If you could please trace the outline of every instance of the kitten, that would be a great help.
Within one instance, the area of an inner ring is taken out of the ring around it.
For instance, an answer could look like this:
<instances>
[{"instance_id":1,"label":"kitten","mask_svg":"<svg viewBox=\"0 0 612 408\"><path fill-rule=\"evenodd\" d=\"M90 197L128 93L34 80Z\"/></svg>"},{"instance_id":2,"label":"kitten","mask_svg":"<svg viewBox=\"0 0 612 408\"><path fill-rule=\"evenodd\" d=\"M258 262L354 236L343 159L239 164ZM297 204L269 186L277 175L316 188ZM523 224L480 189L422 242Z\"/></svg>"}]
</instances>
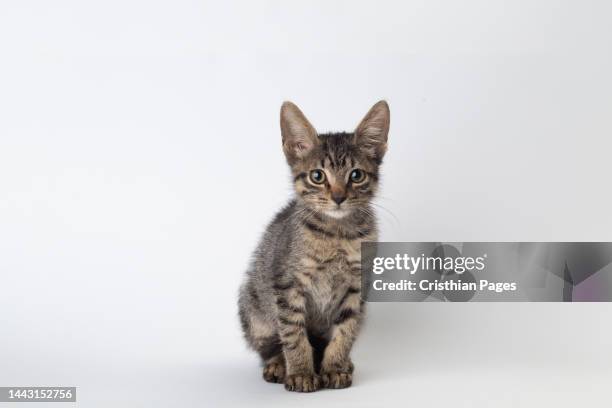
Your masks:
<instances>
[{"instance_id":1,"label":"kitten","mask_svg":"<svg viewBox=\"0 0 612 408\"><path fill-rule=\"evenodd\" d=\"M318 134L297 106L287 101L281 107L281 128L283 149L293 177L295 197L274 219L268 227L255 253L240 293L239 306L240 321L248 344L260 354L264 364L263 375L265 381L283 383L288 391L311 392L323 386L329 388L343 388L351 386L353 367L349 355L364 315L364 304L361 298L360 244L364 241L375 241L377 237L376 221L370 203L377 189L380 165L386 151L390 117L387 102L381 101L372 107L353 133L336 133Z\"/></svg>"}]
</instances>

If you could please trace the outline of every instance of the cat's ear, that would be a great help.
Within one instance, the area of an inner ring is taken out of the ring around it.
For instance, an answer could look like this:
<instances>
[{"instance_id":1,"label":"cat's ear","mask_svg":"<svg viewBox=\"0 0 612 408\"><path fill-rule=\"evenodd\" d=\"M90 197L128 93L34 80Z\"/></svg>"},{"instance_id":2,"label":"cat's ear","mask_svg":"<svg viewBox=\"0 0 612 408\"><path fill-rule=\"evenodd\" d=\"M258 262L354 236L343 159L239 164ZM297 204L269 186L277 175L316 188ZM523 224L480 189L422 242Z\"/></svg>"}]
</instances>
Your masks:
<instances>
[{"instance_id":1,"label":"cat's ear","mask_svg":"<svg viewBox=\"0 0 612 408\"><path fill-rule=\"evenodd\" d=\"M362 120L355 131L355 142L359 148L366 152L369 156L378 161L381 161L387 149L387 140L390 123L390 112L389 107L386 101L381 100L373 106Z\"/></svg>"},{"instance_id":2,"label":"cat's ear","mask_svg":"<svg viewBox=\"0 0 612 408\"><path fill-rule=\"evenodd\" d=\"M280 116L280 120L283 149L288 161L290 164L308 155L319 142L317 132L297 106L291 102L287 101L282 104Z\"/></svg>"}]
</instances>

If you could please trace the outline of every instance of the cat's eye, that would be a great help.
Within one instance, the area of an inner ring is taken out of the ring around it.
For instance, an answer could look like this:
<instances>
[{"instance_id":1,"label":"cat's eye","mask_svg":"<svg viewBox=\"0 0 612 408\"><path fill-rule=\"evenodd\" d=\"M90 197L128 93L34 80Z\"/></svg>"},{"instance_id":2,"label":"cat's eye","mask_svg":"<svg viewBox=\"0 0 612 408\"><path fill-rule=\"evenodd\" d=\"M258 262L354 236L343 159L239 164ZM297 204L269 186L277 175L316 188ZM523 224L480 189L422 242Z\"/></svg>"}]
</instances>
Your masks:
<instances>
[{"instance_id":1,"label":"cat's eye","mask_svg":"<svg viewBox=\"0 0 612 408\"><path fill-rule=\"evenodd\" d=\"M351 171L350 176L350 181L353 183L360 183L364 181L365 179L365 173L363 170L359 169L355 169Z\"/></svg>"},{"instance_id":2,"label":"cat's eye","mask_svg":"<svg viewBox=\"0 0 612 408\"><path fill-rule=\"evenodd\" d=\"M326 179L325 174L322 170L316 169L318 170L312 170L310 173L310 179L313 183L318 184L322 184L325 180Z\"/></svg>"}]
</instances>

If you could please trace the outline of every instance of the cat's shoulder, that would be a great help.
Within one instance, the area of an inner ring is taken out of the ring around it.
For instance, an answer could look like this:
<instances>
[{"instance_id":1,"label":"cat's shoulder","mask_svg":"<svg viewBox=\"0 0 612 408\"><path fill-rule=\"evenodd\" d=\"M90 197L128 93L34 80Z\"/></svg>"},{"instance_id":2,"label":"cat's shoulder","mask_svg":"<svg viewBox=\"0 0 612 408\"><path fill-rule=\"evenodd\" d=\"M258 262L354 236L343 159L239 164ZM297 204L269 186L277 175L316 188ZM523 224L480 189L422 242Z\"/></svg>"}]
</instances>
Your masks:
<instances>
[{"instance_id":1,"label":"cat's shoulder","mask_svg":"<svg viewBox=\"0 0 612 408\"><path fill-rule=\"evenodd\" d=\"M295 199L291 199L280 211L278 211L272 221L272 224L283 223L289 220L296 211L297 202Z\"/></svg>"}]
</instances>

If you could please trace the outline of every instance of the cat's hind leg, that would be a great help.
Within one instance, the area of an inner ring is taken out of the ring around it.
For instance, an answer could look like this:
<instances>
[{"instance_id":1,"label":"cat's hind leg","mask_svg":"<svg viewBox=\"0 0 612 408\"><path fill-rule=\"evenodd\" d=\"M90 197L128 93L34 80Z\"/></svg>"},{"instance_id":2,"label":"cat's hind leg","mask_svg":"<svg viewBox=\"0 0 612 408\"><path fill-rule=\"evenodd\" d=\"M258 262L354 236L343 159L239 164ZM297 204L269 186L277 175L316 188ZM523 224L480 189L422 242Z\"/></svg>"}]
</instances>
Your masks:
<instances>
[{"instance_id":1,"label":"cat's hind leg","mask_svg":"<svg viewBox=\"0 0 612 408\"><path fill-rule=\"evenodd\" d=\"M282 352L282 347L280 339L273 324L268 320L267 321L256 307L240 307L240 316L243 330L248 343L262 358L263 366L263 377L265 381L276 383L284 383L286 369L285 362Z\"/></svg>"},{"instance_id":2,"label":"cat's hind leg","mask_svg":"<svg viewBox=\"0 0 612 408\"><path fill-rule=\"evenodd\" d=\"M286 366L282 351L282 347L279 336L275 334L264 336L259 336L255 333L253 346L260 355L263 362L263 377L265 381L276 383L284 383L285 378Z\"/></svg>"},{"instance_id":3,"label":"cat's hind leg","mask_svg":"<svg viewBox=\"0 0 612 408\"><path fill-rule=\"evenodd\" d=\"M285 377L285 362L282 353L280 353L264 361L263 376L264 380L268 382L277 383L284 383Z\"/></svg>"}]
</instances>

